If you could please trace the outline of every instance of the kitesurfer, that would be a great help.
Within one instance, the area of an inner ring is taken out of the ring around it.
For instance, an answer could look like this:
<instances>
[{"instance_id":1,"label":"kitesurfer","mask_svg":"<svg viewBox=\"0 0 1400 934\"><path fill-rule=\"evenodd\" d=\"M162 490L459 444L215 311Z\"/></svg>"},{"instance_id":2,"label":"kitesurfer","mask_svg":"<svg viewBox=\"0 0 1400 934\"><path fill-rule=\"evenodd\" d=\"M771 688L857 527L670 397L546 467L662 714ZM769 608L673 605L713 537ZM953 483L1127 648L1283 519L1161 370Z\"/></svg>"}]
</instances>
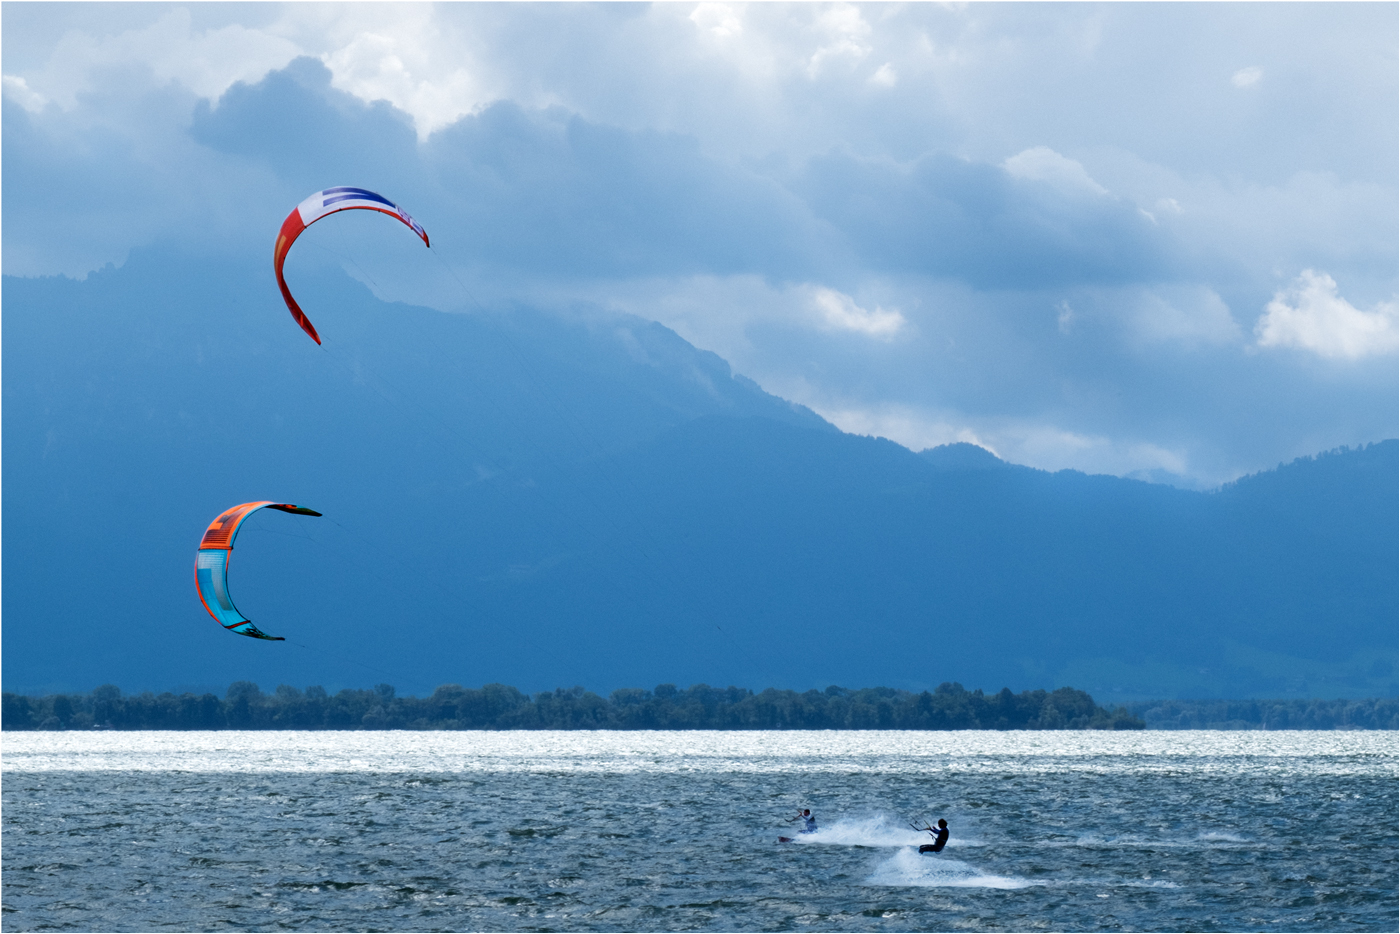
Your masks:
<instances>
[{"instance_id":1,"label":"kitesurfer","mask_svg":"<svg viewBox=\"0 0 1400 934\"><path fill-rule=\"evenodd\" d=\"M930 845L924 845L920 847L920 852L930 852L937 853L942 851L946 845L949 835L947 823L945 819L939 819L937 823L938 826L936 831L932 828L928 827L924 828L934 835L934 843Z\"/></svg>"},{"instance_id":2,"label":"kitesurfer","mask_svg":"<svg viewBox=\"0 0 1400 934\"><path fill-rule=\"evenodd\" d=\"M803 828L798 832L801 834L813 834L817 832L817 823L815 818L809 809L801 809L795 817L786 818L788 823L799 821L803 822ZM791 843L795 842L793 838L781 836L777 839L779 843Z\"/></svg>"}]
</instances>

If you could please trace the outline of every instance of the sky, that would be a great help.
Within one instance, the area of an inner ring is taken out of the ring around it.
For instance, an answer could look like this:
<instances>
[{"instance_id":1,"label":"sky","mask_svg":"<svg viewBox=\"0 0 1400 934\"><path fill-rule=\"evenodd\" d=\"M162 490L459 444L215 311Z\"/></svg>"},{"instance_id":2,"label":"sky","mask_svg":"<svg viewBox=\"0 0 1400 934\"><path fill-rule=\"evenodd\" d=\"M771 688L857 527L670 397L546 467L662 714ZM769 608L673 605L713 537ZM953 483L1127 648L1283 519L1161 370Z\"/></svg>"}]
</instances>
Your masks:
<instances>
[{"instance_id":1,"label":"sky","mask_svg":"<svg viewBox=\"0 0 1400 934\"><path fill-rule=\"evenodd\" d=\"M309 192L333 185L364 185L404 205L432 234L435 257L358 219L307 236L306 263L329 257L384 297L466 314L519 302L544 309L609 308L661 322L773 393L806 405L847 431L886 437L913 449L968 440L1014 462L1207 488L1306 454L1397 435L1398 6L1384 3L1114 4L190 4L3 3L3 271L10 276L81 276L163 245L206 256L268 254L280 219Z\"/></svg>"}]
</instances>

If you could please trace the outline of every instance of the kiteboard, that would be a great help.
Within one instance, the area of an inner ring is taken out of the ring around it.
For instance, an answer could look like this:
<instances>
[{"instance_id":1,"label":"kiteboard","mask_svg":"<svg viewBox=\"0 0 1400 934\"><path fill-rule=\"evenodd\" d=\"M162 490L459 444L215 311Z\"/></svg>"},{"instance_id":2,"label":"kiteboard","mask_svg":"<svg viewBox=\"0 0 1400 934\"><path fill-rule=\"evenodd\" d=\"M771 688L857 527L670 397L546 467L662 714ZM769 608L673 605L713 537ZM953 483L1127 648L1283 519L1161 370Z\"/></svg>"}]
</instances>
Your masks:
<instances>
[{"instance_id":1,"label":"kiteboard","mask_svg":"<svg viewBox=\"0 0 1400 934\"><path fill-rule=\"evenodd\" d=\"M794 838L784 836L780 836L777 841L779 843L791 843L795 842Z\"/></svg>"},{"instance_id":2,"label":"kiteboard","mask_svg":"<svg viewBox=\"0 0 1400 934\"><path fill-rule=\"evenodd\" d=\"M933 844L925 844L919 846L918 852L921 854L934 853L940 852L941 848Z\"/></svg>"}]
</instances>

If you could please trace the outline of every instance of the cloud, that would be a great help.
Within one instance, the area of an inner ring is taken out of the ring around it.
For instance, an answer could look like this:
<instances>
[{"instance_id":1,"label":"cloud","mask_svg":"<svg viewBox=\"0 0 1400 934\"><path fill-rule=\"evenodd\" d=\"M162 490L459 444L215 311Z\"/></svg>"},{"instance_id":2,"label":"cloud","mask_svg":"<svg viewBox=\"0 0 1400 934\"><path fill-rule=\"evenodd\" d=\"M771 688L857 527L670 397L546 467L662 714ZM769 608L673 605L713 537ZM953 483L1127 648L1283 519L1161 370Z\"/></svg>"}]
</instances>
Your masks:
<instances>
[{"instance_id":1,"label":"cloud","mask_svg":"<svg viewBox=\"0 0 1400 934\"><path fill-rule=\"evenodd\" d=\"M355 37L350 43L326 55L323 60L333 75L332 85L366 101L384 100L412 116L420 140L485 105L492 97L468 68L459 67L446 74L426 78L410 64L420 46L414 35L365 33Z\"/></svg>"},{"instance_id":2,"label":"cloud","mask_svg":"<svg viewBox=\"0 0 1400 934\"><path fill-rule=\"evenodd\" d=\"M1397 306L1395 302L1379 303L1371 313L1359 310L1338 295L1338 286L1331 276L1307 268L1287 289L1277 292L1256 324L1255 331L1258 347L1292 347L1307 350L1327 359L1354 360L1369 356L1396 353L1400 336L1397 327Z\"/></svg>"},{"instance_id":3,"label":"cloud","mask_svg":"<svg viewBox=\"0 0 1400 934\"><path fill-rule=\"evenodd\" d=\"M812 29L819 37L822 44L809 57L806 70L808 78L816 79L830 62L845 59L853 64L865 58L872 50L869 40L872 29L864 19L858 7L850 4L837 4L821 10Z\"/></svg>"},{"instance_id":4,"label":"cloud","mask_svg":"<svg viewBox=\"0 0 1400 934\"><path fill-rule=\"evenodd\" d=\"M1217 293L1206 287L1184 287L1166 291L1152 291L1144 295L1136 310L1135 321L1138 334L1147 340L1195 344L1219 345L1239 343L1241 332L1228 307Z\"/></svg>"},{"instance_id":5,"label":"cloud","mask_svg":"<svg viewBox=\"0 0 1400 934\"><path fill-rule=\"evenodd\" d=\"M1245 88L1255 86L1262 78L1264 73L1262 69L1258 67L1247 67L1237 71L1232 75L1231 80L1232 84L1238 88Z\"/></svg>"},{"instance_id":6,"label":"cloud","mask_svg":"<svg viewBox=\"0 0 1400 934\"><path fill-rule=\"evenodd\" d=\"M899 309L887 309L878 301L865 300L866 308L852 295L813 282L774 284L754 274L596 281L587 285L571 281L563 288L525 288L532 303L565 309L583 300L617 312L658 320L698 347L713 351L770 388L794 382L793 368L779 361L785 352L795 353L808 364L826 365L828 357L842 355L857 361L851 335L866 338L871 346L884 347L916 338L917 330Z\"/></svg>"},{"instance_id":7,"label":"cloud","mask_svg":"<svg viewBox=\"0 0 1400 934\"><path fill-rule=\"evenodd\" d=\"M898 82L898 75L896 70L891 63L886 62L875 72L867 80L869 84L887 88L893 88Z\"/></svg>"},{"instance_id":8,"label":"cloud","mask_svg":"<svg viewBox=\"0 0 1400 934\"><path fill-rule=\"evenodd\" d=\"M1011 419L974 419L899 405L866 406L833 404L813 408L846 432L887 438L916 451L931 447L959 442L975 444L1008 461L1050 471L1069 469L1177 483L1186 486L1211 486L1232 478L1226 475L1193 482L1188 456L1183 451L1171 449L1149 442L1083 434L1038 421Z\"/></svg>"},{"instance_id":9,"label":"cloud","mask_svg":"<svg viewBox=\"0 0 1400 934\"><path fill-rule=\"evenodd\" d=\"M997 454L989 442L969 426L957 424L946 417L917 408L895 404L876 406L841 405L827 405L821 415L843 430L855 434L886 438L915 451L937 446L961 442L975 444Z\"/></svg>"},{"instance_id":10,"label":"cloud","mask_svg":"<svg viewBox=\"0 0 1400 934\"><path fill-rule=\"evenodd\" d=\"M1215 347L1242 344L1243 335L1228 306L1213 289L1195 284L1175 283L1146 286L1136 285L1120 288L1087 288L1074 290L1071 296L1055 304L1060 333L1067 334L1094 324L1107 333L1121 335L1125 346L1140 351L1164 344L1187 348Z\"/></svg>"},{"instance_id":11,"label":"cloud","mask_svg":"<svg viewBox=\"0 0 1400 934\"><path fill-rule=\"evenodd\" d=\"M14 101L27 110L33 112L41 111L48 102L48 98L31 89L24 78L10 75L3 75L3 92L5 97Z\"/></svg>"},{"instance_id":12,"label":"cloud","mask_svg":"<svg viewBox=\"0 0 1400 934\"><path fill-rule=\"evenodd\" d=\"M907 323L903 315L897 310L888 311L878 306L873 310L862 308L848 295L828 288L819 287L808 287L812 302L825 325L831 329L849 331L884 340L892 339Z\"/></svg>"},{"instance_id":13,"label":"cloud","mask_svg":"<svg viewBox=\"0 0 1400 934\"><path fill-rule=\"evenodd\" d=\"M1102 473L1126 476L1160 473L1183 479L1189 476L1188 458L1184 453L1150 442L1084 434L1042 423L1012 422L987 433L992 444L997 445L1013 462L1030 464L1047 470L1076 469L1091 473Z\"/></svg>"},{"instance_id":14,"label":"cloud","mask_svg":"<svg viewBox=\"0 0 1400 934\"><path fill-rule=\"evenodd\" d=\"M421 142L404 114L382 102L371 106L331 87L332 74L315 59L303 58L255 85L235 85L215 106L197 105L191 133L203 145L268 166L283 178L296 179L297 200L329 178L356 178L405 205L431 232L443 255L549 278L761 273L804 282L840 258L841 243L791 192L757 172L706 156L690 137L601 125L556 108L540 111L502 101L465 117Z\"/></svg>"},{"instance_id":15,"label":"cloud","mask_svg":"<svg viewBox=\"0 0 1400 934\"><path fill-rule=\"evenodd\" d=\"M54 46L44 67L32 75L33 92L69 111L78 107L80 96L99 90L112 70L136 67L147 70L158 82L173 82L202 97L215 98L237 81L255 81L292 60L300 51L293 42L264 30L232 24L202 30L195 28L190 11L176 6L145 26L98 37L81 30L69 30Z\"/></svg>"},{"instance_id":16,"label":"cloud","mask_svg":"<svg viewBox=\"0 0 1400 934\"><path fill-rule=\"evenodd\" d=\"M317 226L291 260L343 266L386 298L464 309L460 279L483 305L622 308L667 324L771 390L830 412L905 413L906 421L971 433L1003 455L1091 469L1168 469L1169 458L1103 454L1143 444L1180 455L1191 476L1212 477L1394 432L1396 377L1381 352L1320 375L1304 337L1294 317L1338 324L1297 288L1278 292L1279 270L1326 270L1349 289L1339 320L1376 323L1396 290L1394 8L1381 5L1295 6L715 5L8 4L4 32L4 271L81 275L156 240L223 256L246 252L264 266L269 232L306 193L342 180L379 188L417 215L434 235L431 254L358 220ZM1220 92L1244 60L1263 75L1245 97ZM1253 335L1230 312L1274 305ZM1031 444L1037 425L1059 443Z\"/></svg>"},{"instance_id":17,"label":"cloud","mask_svg":"<svg viewBox=\"0 0 1400 934\"><path fill-rule=\"evenodd\" d=\"M730 4L705 2L697 4L688 17L699 28L718 38L722 39L743 34L743 22L737 11Z\"/></svg>"},{"instance_id":18,"label":"cloud","mask_svg":"<svg viewBox=\"0 0 1400 934\"><path fill-rule=\"evenodd\" d=\"M1079 162L1067 158L1045 146L1037 146L1010 157L1003 162L1003 168L1014 178L1045 182L1067 192L1079 192L1102 196L1108 194L1108 190L1097 183Z\"/></svg>"},{"instance_id":19,"label":"cloud","mask_svg":"<svg viewBox=\"0 0 1400 934\"><path fill-rule=\"evenodd\" d=\"M868 268L889 272L906 272L955 277L980 287L1021 289L1092 282L1104 285L1137 279L1171 277L1178 248L1130 203L1106 196L1079 165L1047 150L1032 150L1012 159L1008 168L932 153L908 163L860 158L838 152L811 159L791 184L816 214L842 232Z\"/></svg>"}]
</instances>

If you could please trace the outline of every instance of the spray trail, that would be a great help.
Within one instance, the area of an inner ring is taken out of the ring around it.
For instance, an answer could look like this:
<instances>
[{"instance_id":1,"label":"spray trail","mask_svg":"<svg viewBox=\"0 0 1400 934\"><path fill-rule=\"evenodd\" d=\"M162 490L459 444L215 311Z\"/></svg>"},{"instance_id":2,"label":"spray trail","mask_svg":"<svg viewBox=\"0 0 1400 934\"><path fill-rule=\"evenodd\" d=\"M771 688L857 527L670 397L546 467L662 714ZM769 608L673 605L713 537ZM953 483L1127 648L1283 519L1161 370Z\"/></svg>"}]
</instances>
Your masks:
<instances>
[{"instance_id":1,"label":"spray trail","mask_svg":"<svg viewBox=\"0 0 1400 934\"><path fill-rule=\"evenodd\" d=\"M865 885L903 887L945 887L1015 889L1025 888L1035 883L1020 878L993 875L965 862L943 856L936 857L921 855L914 849L902 848L879 865L865 881Z\"/></svg>"}]
</instances>

